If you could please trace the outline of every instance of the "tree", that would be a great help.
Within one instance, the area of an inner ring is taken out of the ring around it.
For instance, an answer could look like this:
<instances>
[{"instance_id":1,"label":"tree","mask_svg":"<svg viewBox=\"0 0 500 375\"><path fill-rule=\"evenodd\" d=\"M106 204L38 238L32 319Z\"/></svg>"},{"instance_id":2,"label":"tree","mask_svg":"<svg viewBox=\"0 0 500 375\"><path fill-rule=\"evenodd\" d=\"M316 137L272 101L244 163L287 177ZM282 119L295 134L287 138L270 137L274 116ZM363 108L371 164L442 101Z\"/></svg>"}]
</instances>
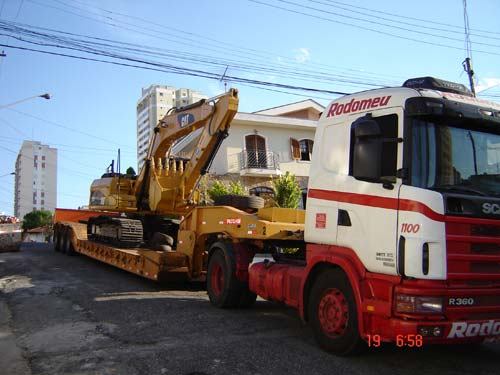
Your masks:
<instances>
[{"instance_id":1,"label":"tree","mask_svg":"<svg viewBox=\"0 0 500 375\"><path fill-rule=\"evenodd\" d=\"M302 193L299 185L296 180L294 175L287 171L284 175L279 176L279 178L273 182L274 194L274 202L277 207L286 208L298 208L301 199Z\"/></svg>"},{"instance_id":2,"label":"tree","mask_svg":"<svg viewBox=\"0 0 500 375\"><path fill-rule=\"evenodd\" d=\"M52 212L44 210L39 211L35 211L28 213L24 216L22 226L23 230L27 230L39 227L48 226L52 224Z\"/></svg>"},{"instance_id":3,"label":"tree","mask_svg":"<svg viewBox=\"0 0 500 375\"><path fill-rule=\"evenodd\" d=\"M128 175L130 175L135 176L136 174L136 173L133 167L132 168L131 166L127 168L126 173Z\"/></svg>"}]
</instances>

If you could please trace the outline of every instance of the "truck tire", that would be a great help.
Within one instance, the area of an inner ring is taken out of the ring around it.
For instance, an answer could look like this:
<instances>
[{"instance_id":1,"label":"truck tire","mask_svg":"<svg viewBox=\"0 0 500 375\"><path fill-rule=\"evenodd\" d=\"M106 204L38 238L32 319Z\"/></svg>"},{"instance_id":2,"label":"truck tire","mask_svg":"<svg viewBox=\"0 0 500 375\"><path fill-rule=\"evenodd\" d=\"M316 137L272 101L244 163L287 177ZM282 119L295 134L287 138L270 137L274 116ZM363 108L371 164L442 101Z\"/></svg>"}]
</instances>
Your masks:
<instances>
[{"instance_id":1,"label":"truck tire","mask_svg":"<svg viewBox=\"0 0 500 375\"><path fill-rule=\"evenodd\" d=\"M150 242L150 246L154 248L158 247L162 245L168 245L171 251L171 249L174 243L173 237L170 236L166 234L158 232L154 232L153 236L152 237L149 242Z\"/></svg>"},{"instance_id":2,"label":"truck tire","mask_svg":"<svg viewBox=\"0 0 500 375\"><path fill-rule=\"evenodd\" d=\"M63 228L60 226L57 227L56 235L56 239L54 249L59 252L62 252L63 233Z\"/></svg>"},{"instance_id":3,"label":"truck tire","mask_svg":"<svg viewBox=\"0 0 500 375\"><path fill-rule=\"evenodd\" d=\"M53 248L56 252L57 251L56 246L56 237L57 233L56 230L56 226L53 226L52 231L52 242Z\"/></svg>"},{"instance_id":4,"label":"truck tire","mask_svg":"<svg viewBox=\"0 0 500 375\"><path fill-rule=\"evenodd\" d=\"M229 259L221 248L215 248L209 260L207 274L207 290L210 301L214 306L221 308L233 308L239 306L240 294L238 282L234 274L234 268Z\"/></svg>"},{"instance_id":5,"label":"truck tire","mask_svg":"<svg viewBox=\"0 0 500 375\"><path fill-rule=\"evenodd\" d=\"M73 245L71 241L71 230L70 228L66 228L63 233L63 241L62 243L63 251L61 251L67 255L74 255L75 253Z\"/></svg>"},{"instance_id":6,"label":"truck tire","mask_svg":"<svg viewBox=\"0 0 500 375\"><path fill-rule=\"evenodd\" d=\"M309 302L308 310L310 322L316 339L318 343L324 350L340 356L345 356L359 353L367 346L360 336L358 326L357 308L355 298L350 283L343 271L339 269L333 269L320 274L312 286Z\"/></svg>"},{"instance_id":7,"label":"truck tire","mask_svg":"<svg viewBox=\"0 0 500 375\"><path fill-rule=\"evenodd\" d=\"M265 203L264 199L260 197L254 196L243 196L230 194L228 195L223 195L218 197L214 199L214 204L220 206L229 206L234 207L240 209L256 209L263 208Z\"/></svg>"},{"instance_id":8,"label":"truck tire","mask_svg":"<svg viewBox=\"0 0 500 375\"><path fill-rule=\"evenodd\" d=\"M53 247L54 251L58 252L59 250L57 244L58 238L57 240L58 234L58 227L56 224L53 228Z\"/></svg>"}]
</instances>

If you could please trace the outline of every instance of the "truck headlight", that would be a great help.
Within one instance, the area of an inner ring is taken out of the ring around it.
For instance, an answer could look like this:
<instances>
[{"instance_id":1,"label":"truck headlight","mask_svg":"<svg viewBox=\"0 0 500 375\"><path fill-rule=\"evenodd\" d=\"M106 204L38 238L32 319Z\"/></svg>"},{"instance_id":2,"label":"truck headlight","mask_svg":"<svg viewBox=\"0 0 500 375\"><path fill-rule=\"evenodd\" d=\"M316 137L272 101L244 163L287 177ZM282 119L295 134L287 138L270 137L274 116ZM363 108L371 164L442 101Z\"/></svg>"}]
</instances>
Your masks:
<instances>
[{"instance_id":1,"label":"truck headlight","mask_svg":"<svg viewBox=\"0 0 500 375\"><path fill-rule=\"evenodd\" d=\"M437 314L443 312L443 301L441 297L419 296L414 296L402 294L396 294L396 311L399 313L426 313Z\"/></svg>"}]
</instances>

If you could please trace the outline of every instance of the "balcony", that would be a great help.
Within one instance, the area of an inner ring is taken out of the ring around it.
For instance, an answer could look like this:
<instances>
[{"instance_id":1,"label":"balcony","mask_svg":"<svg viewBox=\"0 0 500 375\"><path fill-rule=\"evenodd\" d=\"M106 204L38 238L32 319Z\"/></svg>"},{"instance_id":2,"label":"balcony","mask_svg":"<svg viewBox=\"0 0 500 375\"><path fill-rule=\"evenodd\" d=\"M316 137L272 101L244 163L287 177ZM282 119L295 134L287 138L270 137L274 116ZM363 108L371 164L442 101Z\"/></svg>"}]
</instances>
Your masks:
<instances>
[{"instance_id":1,"label":"balcony","mask_svg":"<svg viewBox=\"0 0 500 375\"><path fill-rule=\"evenodd\" d=\"M239 155L240 176L253 176L260 177L280 175L281 173L279 166L279 160L278 155L270 151L248 150L244 150Z\"/></svg>"}]
</instances>

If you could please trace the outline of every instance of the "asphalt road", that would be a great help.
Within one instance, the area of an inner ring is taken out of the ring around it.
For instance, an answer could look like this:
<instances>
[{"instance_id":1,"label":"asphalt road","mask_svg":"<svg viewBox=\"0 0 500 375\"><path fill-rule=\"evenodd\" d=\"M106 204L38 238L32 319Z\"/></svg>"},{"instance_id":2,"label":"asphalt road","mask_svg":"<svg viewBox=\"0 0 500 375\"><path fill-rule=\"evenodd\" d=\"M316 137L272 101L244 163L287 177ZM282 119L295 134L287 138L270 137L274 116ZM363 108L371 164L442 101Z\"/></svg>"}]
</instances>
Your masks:
<instances>
[{"instance_id":1,"label":"asphalt road","mask_svg":"<svg viewBox=\"0 0 500 375\"><path fill-rule=\"evenodd\" d=\"M266 301L257 301L256 306L249 310L219 310L211 306L201 286L174 286L169 289L82 256L69 257L53 251L50 246L26 246L20 253L0 253L0 375L43 374L120 374L340 374L475 374L500 374L500 345L489 344L476 347L448 346L431 346L418 349L401 349L391 345L369 351L361 357L339 358L325 353L317 347L308 327L303 325L294 311Z\"/></svg>"}]
</instances>

